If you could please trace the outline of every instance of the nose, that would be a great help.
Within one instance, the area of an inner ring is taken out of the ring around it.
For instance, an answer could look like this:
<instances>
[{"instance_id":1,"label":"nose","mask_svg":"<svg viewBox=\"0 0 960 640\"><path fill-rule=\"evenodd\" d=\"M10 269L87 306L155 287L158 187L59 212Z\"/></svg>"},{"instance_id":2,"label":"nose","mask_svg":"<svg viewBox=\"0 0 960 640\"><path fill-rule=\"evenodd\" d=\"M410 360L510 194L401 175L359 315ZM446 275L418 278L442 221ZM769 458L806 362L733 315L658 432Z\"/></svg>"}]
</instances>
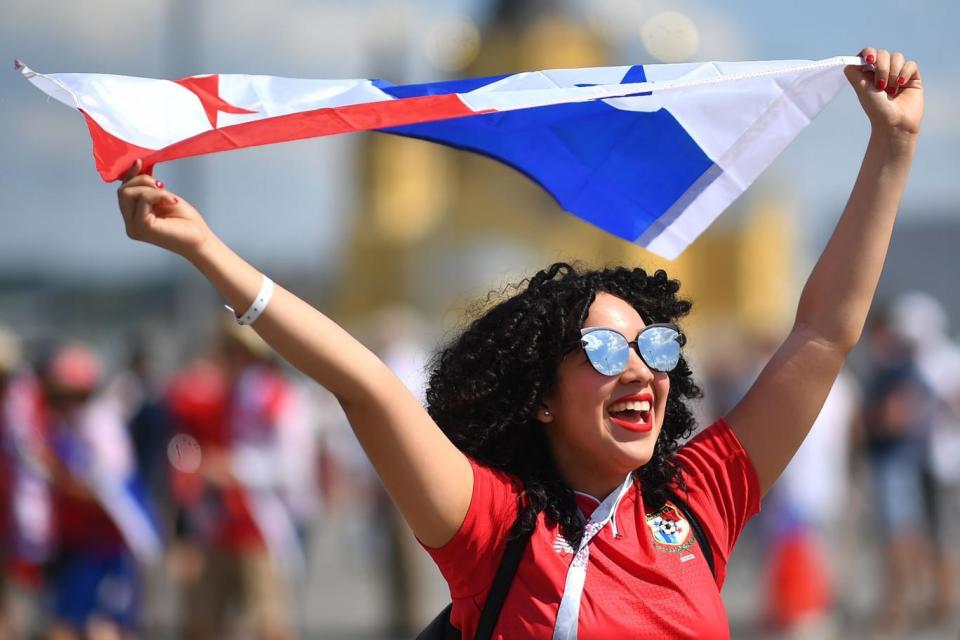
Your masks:
<instances>
[{"instance_id":1,"label":"nose","mask_svg":"<svg viewBox=\"0 0 960 640\"><path fill-rule=\"evenodd\" d=\"M652 383L655 378L656 373L650 369L640 356L634 345L631 345L627 366L621 375L621 381L624 383L634 383L638 382L646 384Z\"/></svg>"}]
</instances>

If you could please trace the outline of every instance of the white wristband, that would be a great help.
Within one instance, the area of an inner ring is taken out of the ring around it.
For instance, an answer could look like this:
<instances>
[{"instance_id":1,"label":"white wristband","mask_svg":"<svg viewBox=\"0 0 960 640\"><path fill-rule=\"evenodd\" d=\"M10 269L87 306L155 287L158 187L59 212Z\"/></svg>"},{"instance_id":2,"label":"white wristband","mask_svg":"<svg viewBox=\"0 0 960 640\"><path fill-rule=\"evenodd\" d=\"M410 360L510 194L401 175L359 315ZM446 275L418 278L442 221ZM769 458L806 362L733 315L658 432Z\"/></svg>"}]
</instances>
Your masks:
<instances>
[{"instance_id":1,"label":"white wristband","mask_svg":"<svg viewBox=\"0 0 960 640\"><path fill-rule=\"evenodd\" d=\"M260 290L252 303L245 313L237 318L238 325L249 325L256 321L266 308L272 296L274 289L274 282L268 277L263 274L263 281ZM230 311L234 312L233 308L226 306Z\"/></svg>"}]
</instances>

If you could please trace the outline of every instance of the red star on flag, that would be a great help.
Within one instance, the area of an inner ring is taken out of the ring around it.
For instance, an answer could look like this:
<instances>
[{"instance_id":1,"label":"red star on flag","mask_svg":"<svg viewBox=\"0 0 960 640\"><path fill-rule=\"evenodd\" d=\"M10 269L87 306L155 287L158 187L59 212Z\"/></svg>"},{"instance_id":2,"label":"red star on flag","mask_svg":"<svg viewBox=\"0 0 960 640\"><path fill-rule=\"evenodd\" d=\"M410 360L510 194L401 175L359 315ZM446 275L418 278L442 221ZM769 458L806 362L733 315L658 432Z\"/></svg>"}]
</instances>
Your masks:
<instances>
[{"instance_id":1,"label":"red star on flag","mask_svg":"<svg viewBox=\"0 0 960 640\"><path fill-rule=\"evenodd\" d=\"M258 112L234 106L226 102L219 94L219 75L213 75L189 77L173 81L189 90L197 96L201 103L212 127L217 129L217 113L221 111L226 113L237 114L253 114Z\"/></svg>"}]
</instances>

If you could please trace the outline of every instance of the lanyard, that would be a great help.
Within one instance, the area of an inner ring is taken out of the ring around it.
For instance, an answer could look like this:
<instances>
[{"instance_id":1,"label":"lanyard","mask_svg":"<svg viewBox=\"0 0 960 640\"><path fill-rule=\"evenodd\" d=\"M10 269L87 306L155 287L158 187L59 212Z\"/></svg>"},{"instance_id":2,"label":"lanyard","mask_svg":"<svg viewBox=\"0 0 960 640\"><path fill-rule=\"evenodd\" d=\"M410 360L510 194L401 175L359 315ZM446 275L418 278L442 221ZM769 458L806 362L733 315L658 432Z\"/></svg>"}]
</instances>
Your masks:
<instances>
[{"instance_id":1,"label":"lanyard","mask_svg":"<svg viewBox=\"0 0 960 640\"><path fill-rule=\"evenodd\" d=\"M563 593L557 616L553 640L576 640L577 636L580 605L589 559L589 543L613 518L621 501L633 484L633 474L629 474L619 489L608 495L593 512L590 519L587 523L580 544L568 569Z\"/></svg>"}]
</instances>

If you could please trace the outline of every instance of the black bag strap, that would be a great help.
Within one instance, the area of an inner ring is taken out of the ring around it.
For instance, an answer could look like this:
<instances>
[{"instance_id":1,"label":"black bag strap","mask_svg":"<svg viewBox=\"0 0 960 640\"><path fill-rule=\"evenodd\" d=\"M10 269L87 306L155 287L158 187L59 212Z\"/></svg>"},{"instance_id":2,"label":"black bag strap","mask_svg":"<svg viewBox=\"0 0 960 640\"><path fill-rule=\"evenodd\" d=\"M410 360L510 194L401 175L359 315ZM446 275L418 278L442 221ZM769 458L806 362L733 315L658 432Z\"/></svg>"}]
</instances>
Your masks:
<instances>
[{"instance_id":1,"label":"black bag strap","mask_svg":"<svg viewBox=\"0 0 960 640\"><path fill-rule=\"evenodd\" d=\"M699 547L712 575L716 578L716 573L712 549L699 520L686 503L681 499L671 490L670 495L672 501L680 510L685 518L690 524Z\"/></svg>"},{"instance_id":2,"label":"black bag strap","mask_svg":"<svg viewBox=\"0 0 960 640\"><path fill-rule=\"evenodd\" d=\"M532 535L531 531L508 539L496 574L480 615L475 640L487 640L491 638L520 561ZM453 604L449 604L417 637L417 640L460 640L462 634L449 622Z\"/></svg>"},{"instance_id":3,"label":"black bag strap","mask_svg":"<svg viewBox=\"0 0 960 640\"><path fill-rule=\"evenodd\" d=\"M475 640L489 640L492 636L494 630L522 557L532 535L533 529L527 532L523 532L514 537L508 539L504 552L490 591L486 599L478 624Z\"/></svg>"},{"instance_id":4,"label":"black bag strap","mask_svg":"<svg viewBox=\"0 0 960 640\"><path fill-rule=\"evenodd\" d=\"M452 608L452 603L446 606L416 637L416 640L460 640L461 636L459 630L452 626L450 619Z\"/></svg>"}]
</instances>

